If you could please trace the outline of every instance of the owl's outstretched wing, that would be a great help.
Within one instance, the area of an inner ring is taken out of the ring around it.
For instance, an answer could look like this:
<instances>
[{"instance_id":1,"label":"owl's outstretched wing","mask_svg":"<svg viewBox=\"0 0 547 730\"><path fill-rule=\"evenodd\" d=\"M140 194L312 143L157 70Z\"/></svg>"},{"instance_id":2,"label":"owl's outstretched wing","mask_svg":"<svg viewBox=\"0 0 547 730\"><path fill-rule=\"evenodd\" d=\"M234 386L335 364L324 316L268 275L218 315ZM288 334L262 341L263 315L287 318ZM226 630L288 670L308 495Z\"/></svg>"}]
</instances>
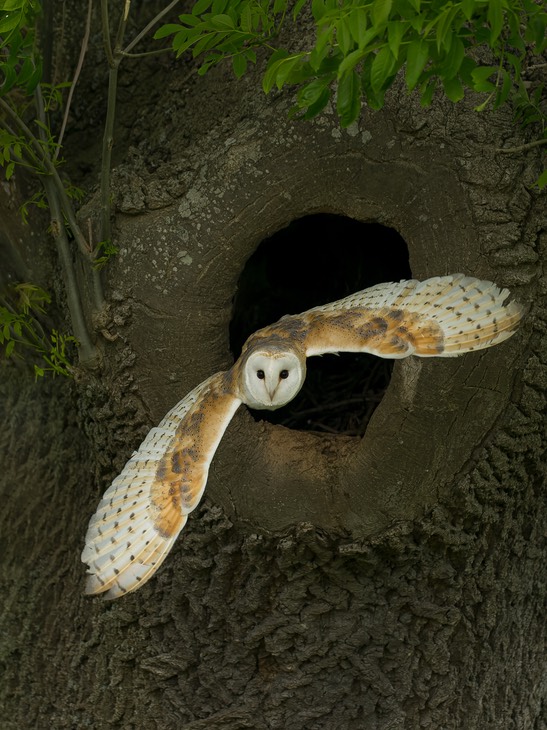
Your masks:
<instances>
[{"instance_id":1,"label":"owl's outstretched wing","mask_svg":"<svg viewBox=\"0 0 547 730\"><path fill-rule=\"evenodd\" d=\"M501 289L491 282L457 274L452 276L435 277L421 282L413 280L396 283L383 283L335 302L315 308L294 317L286 317L271 327L288 334L292 331L307 356L346 351L371 353L384 358L403 358L413 354L423 357L450 357L500 344L514 333L524 313L524 308L514 301L506 302L510 292L506 289Z\"/></svg>"},{"instance_id":2,"label":"owl's outstretched wing","mask_svg":"<svg viewBox=\"0 0 547 730\"><path fill-rule=\"evenodd\" d=\"M206 484L209 466L219 443L241 401L233 394L231 372L215 374L193 390L168 413L157 427L153 428L105 493L89 525L81 561L89 565L86 594L104 593L106 598L115 598L138 588L148 580L162 563L187 520L187 515L197 506Z\"/></svg>"}]
</instances>

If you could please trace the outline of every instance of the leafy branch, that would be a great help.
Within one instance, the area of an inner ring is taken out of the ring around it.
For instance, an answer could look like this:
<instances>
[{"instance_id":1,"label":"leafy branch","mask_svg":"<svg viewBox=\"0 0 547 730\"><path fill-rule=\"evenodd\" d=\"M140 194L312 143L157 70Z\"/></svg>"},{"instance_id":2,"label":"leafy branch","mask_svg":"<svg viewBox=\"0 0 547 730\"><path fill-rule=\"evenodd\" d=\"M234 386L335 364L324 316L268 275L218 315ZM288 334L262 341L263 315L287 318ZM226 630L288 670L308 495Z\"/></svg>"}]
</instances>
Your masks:
<instances>
[{"instance_id":1,"label":"leafy branch","mask_svg":"<svg viewBox=\"0 0 547 730\"><path fill-rule=\"evenodd\" d=\"M72 82L46 84L42 82L42 66L36 29L41 7L39 0L4 0L0 18L0 164L5 170L5 177L9 181L18 167L30 171L40 182L42 190L35 193L21 208L22 220L27 221L30 205L48 209L50 214L49 230L55 242L63 274L68 306L75 335L74 342L78 341L80 365L96 366L98 359L98 352L91 336L82 305L82 295L75 270L72 240L76 243L78 253L85 263L92 285L94 309L99 311L104 301L100 271L117 249L112 241L110 176L119 64L124 57L145 55L131 52L133 48L179 1L174 0L165 8L124 48L124 40L132 0L125 0L113 46L110 37L108 0L100 0L105 50L109 66L109 86L100 180L101 212L99 242L93 246L91 225L87 239L79 225L73 200L80 200L81 192L62 178L59 169L61 164L60 153L71 102L84 59L90 33L92 0L88 0L85 30L78 61ZM69 90L60 131L56 137L52 130L50 113L61 107L65 88ZM6 336L0 343L4 346L4 353L10 355L16 341ZM55 342L64 351L64 340L57 333ZM31 339L20 340L32 348ZM26 320L25 329L29 330L31 323ZM56 355L58 363L62 355Z\"/></svg>"},{"instance_id":2,"label":"leafy branch","mask_svg":"<svg viewBox=\"0 0 547 730\"><path fill-rule=\"evenodd\" d=\"M72 370L69 359L68 348L77 344L75 338L44 326L46 307L51 301L49 294L39 287L28 283L20 283L7 290L0 298L0 344L3 348L5 359L30 359L36 378L43 376L46 372L56 375L71 376Z\"/></svg>"},{"instance_id":3,"label":"leafy branch","mask_svg":"<svg viewBox=\"0 0 547 730\"><path fill-rule=\"evenodd\" d=\"M547 138L542 84L524 83L528 55L539 57L546 49L547 8L534 0L351 0L298 0L290 5L289 0L197 0L190 13L179 15L179 22L161 26L155 35L156 39L172 36L172 47L178 56L188 51L202 62L197 73L202 74L223 60L230 60L236 77L242 76L249 63L256 63L258 49L268 58L262 82L265 93L291 85L297 87L296 104L292 111L306 119L319 115L336 91L336 107L342 127L347 127L358 119L363 101L372 109L380 109L397 74L402 68L408 93L417 90L424 106L430 105L437 88L455 103L462 99L466 89L486 94L485 100L476 107L477 112L511 101L521 124L534 124L540 139ZM287 16L295 23L304 8L311 12L316 25L315 43L305 50L292 51L277 45L278 36ZM475 59L485 56L484 50L494 59L496 65L484 65Z\"/></svg>"}]
</instances>

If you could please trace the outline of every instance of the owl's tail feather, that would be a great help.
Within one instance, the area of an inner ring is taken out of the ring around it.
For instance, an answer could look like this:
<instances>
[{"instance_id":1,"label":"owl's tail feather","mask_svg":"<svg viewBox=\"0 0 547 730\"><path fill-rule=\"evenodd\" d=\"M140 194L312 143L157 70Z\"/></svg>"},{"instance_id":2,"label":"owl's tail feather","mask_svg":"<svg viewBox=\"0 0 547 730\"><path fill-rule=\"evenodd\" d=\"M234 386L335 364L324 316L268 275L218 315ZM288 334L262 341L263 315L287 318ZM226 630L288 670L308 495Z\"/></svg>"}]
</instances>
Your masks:
<instances>
[{"instance_id":1,"label":"owl's tail feather","mask_svg":"<svg viewBox=\"0 0 547 730\"><path fill-rule=\"evenodd\" d=\"M411 296L412 304L407 304L408 308L421 313L423 325L418 324L418 329L438 326L442 334L441 342L437 341L434 346L426 338L416 337L415 354L423 357L432 356L455 356L471 351L483 349L500 343L512 336L524 314L524 307L514 301L507 301L510 294L509 290L500 288L491 282L458 274L453 276L433 278L419 283Z\"/></svg>"}]
</instances>

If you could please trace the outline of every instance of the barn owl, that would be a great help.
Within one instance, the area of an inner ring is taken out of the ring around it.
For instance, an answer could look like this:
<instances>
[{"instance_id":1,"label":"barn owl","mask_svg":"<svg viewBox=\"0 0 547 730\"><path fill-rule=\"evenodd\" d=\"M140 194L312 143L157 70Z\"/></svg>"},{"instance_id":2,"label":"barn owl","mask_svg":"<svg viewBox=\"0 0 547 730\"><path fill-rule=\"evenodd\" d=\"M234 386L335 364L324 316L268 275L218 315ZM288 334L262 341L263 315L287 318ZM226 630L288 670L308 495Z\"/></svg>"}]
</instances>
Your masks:
<instances>
[{"instance_id":1,"label":"barn owl","mask_svg":"<svg viewBox=\"0 0 547 730\"><path fill-rule=\"evenodd\" d=\"M301 314L284 316L278 322L254 333L245 343L241 355L230 370L212 375L181 400L148 435L107 490L89 524L81 560L88 565L86 592L115 598L141 587L159 568L203 493L210 465L218 445L235 412L242 403L254 409L276 409L292 401L306 379L306 357L339 352L367 352L386 358L425 357L452 357L501 343L514 333L523 314L523 308L513 301L507 302L509 291L489 282L458 274L432 278L422 282L414 280L380 284L337 301L311 309Z\"/></svg>"}]
</instances>

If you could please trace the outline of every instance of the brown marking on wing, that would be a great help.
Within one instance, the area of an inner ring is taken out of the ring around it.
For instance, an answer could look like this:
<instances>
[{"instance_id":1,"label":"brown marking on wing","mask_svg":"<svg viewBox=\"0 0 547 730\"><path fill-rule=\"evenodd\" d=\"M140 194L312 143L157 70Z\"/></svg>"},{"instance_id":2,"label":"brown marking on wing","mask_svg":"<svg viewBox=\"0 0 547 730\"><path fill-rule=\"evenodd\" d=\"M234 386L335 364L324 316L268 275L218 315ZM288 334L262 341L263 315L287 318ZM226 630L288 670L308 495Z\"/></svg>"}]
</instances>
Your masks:
<instances>
[{"instance_id":1,"label":"brown marking on wing","mask_svg":"<svg viewBox=\"0 0 547 730\"><path fill-rule=\"evenodd\" d=\"M151 503L151 513L155 527L163 537L170 537L179 531L186 514L194 508L199 500L206 484L209 466L221 436L239 403L231 390L231 383L225 378L212 382L209 388L189 410L178 426L172 447L167 451L159 463L150 495Z\"/></svg>"},{"instance_id":2,"label":"brown marking on wing","mask_svg":"<svg viewBox=\"0 0 547 730\"><path fill-rule=\"evenodd\" d=\"M338 351L361 352L365 351L388 357L399 357L410 351L420 354L439 354L444 350L442 328L433 320L417 313L384 307L378 310L362 308L356 311L312 312L306 315L309 326L309 333L305 342L306 352L329 352Z\"/></svg>"}]
</instances>

